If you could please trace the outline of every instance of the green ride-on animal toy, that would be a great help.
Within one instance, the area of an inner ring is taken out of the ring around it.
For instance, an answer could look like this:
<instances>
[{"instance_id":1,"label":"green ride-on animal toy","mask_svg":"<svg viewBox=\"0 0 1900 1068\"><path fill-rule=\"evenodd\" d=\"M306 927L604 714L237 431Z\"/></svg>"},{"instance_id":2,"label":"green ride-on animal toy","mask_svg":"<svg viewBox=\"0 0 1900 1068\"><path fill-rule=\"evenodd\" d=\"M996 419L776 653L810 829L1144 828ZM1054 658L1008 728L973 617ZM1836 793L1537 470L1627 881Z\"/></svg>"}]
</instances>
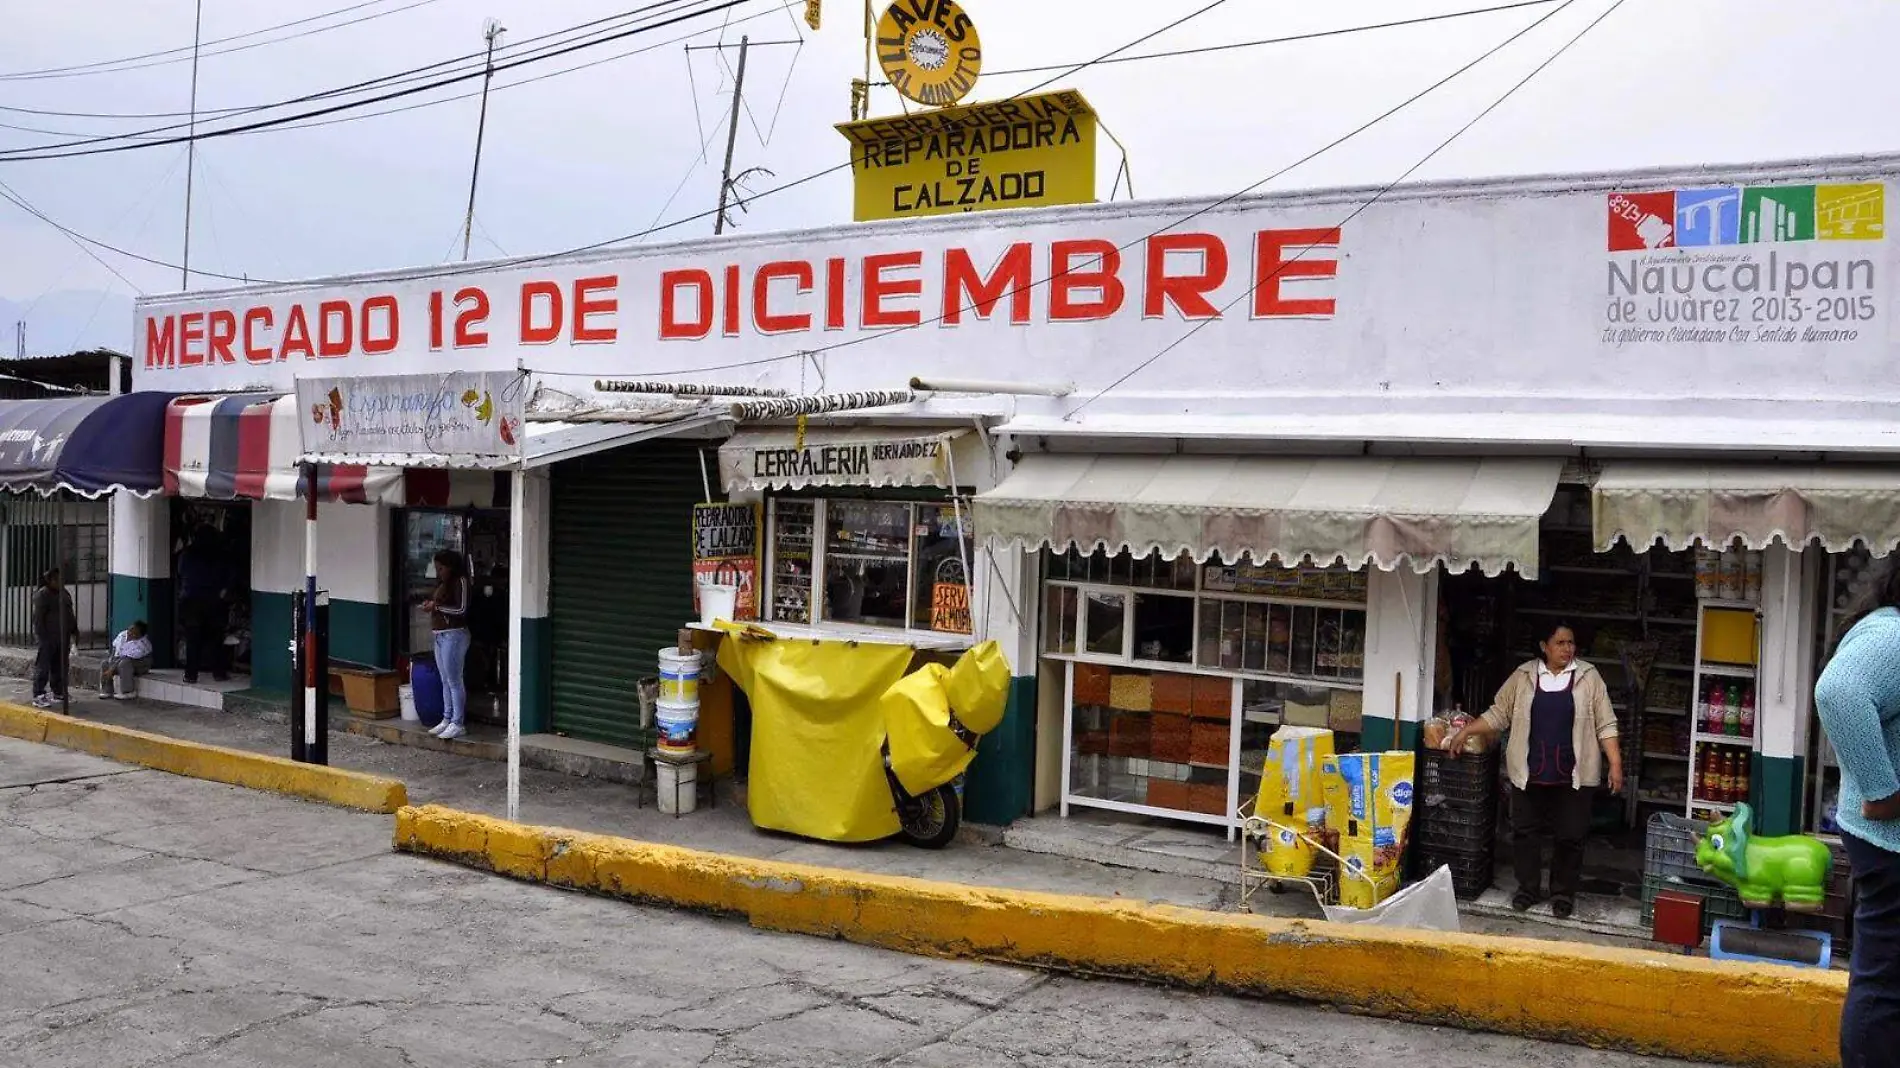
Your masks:
<instances>
[{"instance_id":1,"label":"green ride-on animal toy","mask_svg":"<svg viewBox=\"0 0 1900 1068\"><path fill-rule=\"evenodd\" d=\"M1832 864L1831 852L1823 842L1805 835L1759 837L1752 832L1752 809L1743 802L1729 818L1713 825L1696 846L1696 863L1703 871L1735 888L1743 904L1752 909L1770 908L1779 904L1792 911L1813 912L1823 908Z\"/></svg>"}]
</instances>

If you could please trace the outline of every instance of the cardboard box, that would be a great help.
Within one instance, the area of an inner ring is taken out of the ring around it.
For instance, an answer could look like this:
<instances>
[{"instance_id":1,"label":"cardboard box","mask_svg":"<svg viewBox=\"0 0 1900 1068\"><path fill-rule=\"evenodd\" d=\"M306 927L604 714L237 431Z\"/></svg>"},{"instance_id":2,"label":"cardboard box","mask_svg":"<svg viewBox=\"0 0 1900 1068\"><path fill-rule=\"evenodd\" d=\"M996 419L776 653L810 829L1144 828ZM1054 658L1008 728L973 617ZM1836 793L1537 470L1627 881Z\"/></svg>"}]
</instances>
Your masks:
<instances>
[{"instance_id":1,"label":"cardboard box","mask_svg":"<svg viewBox=\"0 0 1900 1068\"><path fill-rule=\"evenodd\" d=\"M346 706L353 713L375 719L391 718L400 714L400 674L394 671L366 670L339 668L332 671L332 675L341 681Z\"/></svg>"}]
</instances>

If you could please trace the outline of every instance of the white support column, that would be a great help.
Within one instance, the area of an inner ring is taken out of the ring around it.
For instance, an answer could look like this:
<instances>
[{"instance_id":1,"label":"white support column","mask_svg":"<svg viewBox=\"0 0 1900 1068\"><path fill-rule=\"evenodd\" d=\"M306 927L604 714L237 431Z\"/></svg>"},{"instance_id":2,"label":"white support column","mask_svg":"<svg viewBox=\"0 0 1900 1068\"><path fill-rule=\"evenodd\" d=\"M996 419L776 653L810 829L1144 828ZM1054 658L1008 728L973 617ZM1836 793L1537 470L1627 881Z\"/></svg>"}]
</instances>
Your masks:
<instances>
[{"instance_id":1,"label":"white support column","mask_svg":"<svg viewBox=\"0 0 1900 1068\"><path fill-rule=\"evenodd\" d=\"M1391 724L1391 746L1401 746L1413 727L1432 713L1438 574L1420 575L1407 567L1394 571L1371 570L1368 583L1368 609L1364 695L1364 717Z\"/></svg>"},{"instance_id":2,"label":"white support column","mask_svg":"<svg viewBox=\"0 0 1900 1068\"><path fill-rule=\"evenodd\" d=\"M169 498L157 496L142 499L120 491L109 498L109 579L114 592L112 634L136 619L144 619L155 628L155 644L169 641L171 556L170 549Z\"/></svg>"},{"instance_id":3,"label":"white support column","mask_svg":"<svg viewBox=\"0 0 1900 1068\"><path fill-rule=\"evenodd\" d=\"M529 538L533 536L545 537L546 524L530 522L530 484L536 481L525 468L517 467L511 474L509 565L508 661L506 815L511 822L519 820L520 752L523 700L526 691L523 676L523 619L528 600ZM545 578L545 549L544 545L539 561Z\"/></svg>"},{"instance_id":4,"label":"white support column","mask_svg":"<svg viewBox=\"0 0 1900 1068\"><path fill-rule=\"evenodd\" d=\"M1756 696L1760 751L1764 757L1792 758L1797 755L1803 730L1802 715L1806 707L1803 636L1811 637L1811 627L1802 626L1805 602L1802 558L1779 543L1765 550L1761 605L1762 624L1761 653Z\"/></svg>"}]
</instances>

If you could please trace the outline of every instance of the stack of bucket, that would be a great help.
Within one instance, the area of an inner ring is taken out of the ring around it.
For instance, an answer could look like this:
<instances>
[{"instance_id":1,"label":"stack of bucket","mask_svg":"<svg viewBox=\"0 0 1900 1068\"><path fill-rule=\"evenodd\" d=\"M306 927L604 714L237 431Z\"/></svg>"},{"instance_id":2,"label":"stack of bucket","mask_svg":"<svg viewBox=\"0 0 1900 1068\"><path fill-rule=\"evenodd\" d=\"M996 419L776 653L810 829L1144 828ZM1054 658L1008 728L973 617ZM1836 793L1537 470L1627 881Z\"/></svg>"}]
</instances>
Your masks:
<instances>
[{"instance_id":1,"label":"stack of bucket","mask_svg":"<svg viewBox=\"0 0 1900 1068\"><path fill-rule=\"evenodd\" d=\"M662 650L659 655L659 694L655 719L657 747L661 755L689 756L696 752L696 730L699 711L699 680L702 661L698 652L675 647ZM661 811L671 815L696 809L696 764L661 760L656 761L656 792Z\"/></svg>"}]
</instances>

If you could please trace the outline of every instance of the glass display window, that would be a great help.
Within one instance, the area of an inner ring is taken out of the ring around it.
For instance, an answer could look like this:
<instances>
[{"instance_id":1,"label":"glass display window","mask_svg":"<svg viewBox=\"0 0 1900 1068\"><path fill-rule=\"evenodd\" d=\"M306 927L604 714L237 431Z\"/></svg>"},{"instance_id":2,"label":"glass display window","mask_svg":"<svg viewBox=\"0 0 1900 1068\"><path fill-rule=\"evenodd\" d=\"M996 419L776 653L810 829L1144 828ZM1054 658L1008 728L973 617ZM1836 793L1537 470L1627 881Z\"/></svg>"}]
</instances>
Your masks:
<instances>
[{"instance_id":1,"label":"glass display window","mask_svg":"<svg viewBox=\"0 0 1900 1068\"><path fill-rule=\"evenodd\" d=\"M952 503L921 503L875 500L774 498L768 508L767 563L769 621L790 624L860 626L967 636L973 632L970 563L973 559L971 512Z\"/></svg>"},{"instance_id":2,"label":"glass display window","mask_svg":"<svg viewBox=\"0 0 1900 1068\"><path fill-rule=\"evenodd\" d=\"M1340 568L1279 568L1196 564L1191 558L1072 552L1046 554L1041 647L1046 658L1060 663L1068 695L1068 749L1064 771L1064 806L1099 807L1235 827L1235 808L1258 793L1268 740L1282 723L1331 728L1339 751L1355 749L1361 728L1366 629L1366 577Z\"/></svg>"}]
</instances>

